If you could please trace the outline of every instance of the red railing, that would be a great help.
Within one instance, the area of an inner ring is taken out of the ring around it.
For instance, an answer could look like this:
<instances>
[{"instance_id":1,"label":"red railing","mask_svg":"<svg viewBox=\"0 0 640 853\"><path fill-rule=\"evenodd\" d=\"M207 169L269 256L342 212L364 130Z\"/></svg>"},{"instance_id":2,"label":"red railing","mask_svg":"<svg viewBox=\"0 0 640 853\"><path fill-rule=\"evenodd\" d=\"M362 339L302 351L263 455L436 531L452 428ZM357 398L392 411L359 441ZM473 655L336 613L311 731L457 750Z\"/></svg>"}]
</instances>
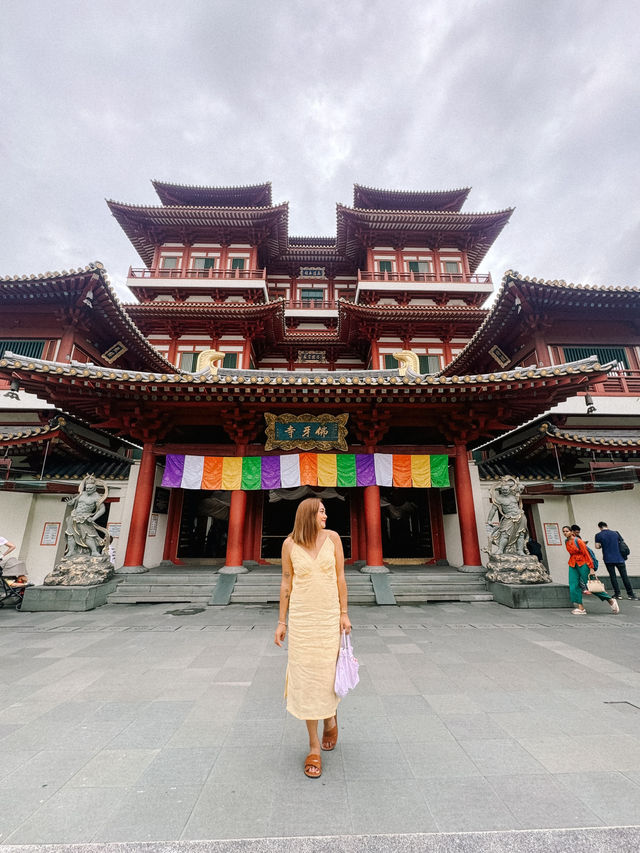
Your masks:
<instances>
[{"instance_id":1,"label":"red railing","mask_svg":"<svg viewBox=\"0 0 640 853\"><path fill-rule=\"evenodd\" d=\"M325 310L337 310L338 307L337 302L333 301L313 300L301 300L297 301L290 301L286 303L285 308L288 309L297 309L316 310L320 309Z\"/></svg>"},{"instance_id":2,"label":"red railing","mask_svg":"<svg viewBox=\"0 0 640 853\"><path fill-rule=\"evenodd\" d=\"M470 275L447 273L417 273L412 272L406 273L359 271L358 280L362 282L368 282L383 283L387 282L414 283L425 283L429 284L446 283L483 284L492 284L491 274L474 274Z\"/></svg>"},{"instance_id":3,"label":"red railing","mask_svg":"<svg viewBox=\"0 0 640 853\"><path fill-rule=\"evenodd\" d=\"M593 388L594 393L614 394L624 394L640 396L640 371L632 370L618 370L609 374L605 381L594 385Z\"/></svg>"},{"instance_id":4,"label":"red railing","mask_svg":"<svg viewBox=\"0 0 640 853\"><path fill-rule=\"evenodd\" d=\"M172 279L232 281L237 280L266 281L266 270L238 269L190 269L185 272L180 269L146 268L130 268L128 277L134 279Z\"/></svg>"}]
</instances>

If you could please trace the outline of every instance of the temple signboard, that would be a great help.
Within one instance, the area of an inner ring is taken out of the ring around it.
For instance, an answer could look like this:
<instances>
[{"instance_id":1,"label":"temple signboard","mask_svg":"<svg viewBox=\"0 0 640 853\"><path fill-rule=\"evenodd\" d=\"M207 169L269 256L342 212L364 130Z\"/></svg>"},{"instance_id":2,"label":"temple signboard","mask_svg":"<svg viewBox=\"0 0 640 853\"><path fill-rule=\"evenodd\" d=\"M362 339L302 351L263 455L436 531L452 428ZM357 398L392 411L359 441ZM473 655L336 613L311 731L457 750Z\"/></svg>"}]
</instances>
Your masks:
<instances>
[{"instance_id":1,"label":"temple signboard","mask_svg":"<svg viewBox=\"0 0 640 853\"><path fill-rule=\"evenodd\" d=\"M348 414L333 415L327 414L315 415L309 414L295 415L287 414L277 415L269 413L265 413L267 439L265 445L265 450L281 449L288 450L296 449L311 450L317 449L324 450L336 449L343 450L348 450L346 439Z\"/></svg>"}]
</instances>

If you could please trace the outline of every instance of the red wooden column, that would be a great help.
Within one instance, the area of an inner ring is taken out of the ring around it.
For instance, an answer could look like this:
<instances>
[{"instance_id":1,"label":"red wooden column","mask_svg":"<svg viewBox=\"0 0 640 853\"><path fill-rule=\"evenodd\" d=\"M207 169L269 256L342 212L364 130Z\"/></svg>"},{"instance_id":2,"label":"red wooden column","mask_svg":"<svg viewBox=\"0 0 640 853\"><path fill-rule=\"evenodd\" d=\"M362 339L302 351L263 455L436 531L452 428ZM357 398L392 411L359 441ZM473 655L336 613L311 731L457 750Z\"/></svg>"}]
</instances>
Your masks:
<instances>
[{"instance_id":1,"label":"red wooden column","mask_svg":"<svg viewBox=\"0 0 640 853\"><path fill-rule=\"evenodd\" d=\"M116 571L123 574L134 573L141 573L147 571L143 563L151 505L154 488L156 462L152 443L144 442L142 456L137 482L124 565Z\"/></svg>"},{"instance_id":2,"label":"red wooden column","mask_svg":"<svg viewBox=\"0 0 640 853\"><path fill-rule=\"evenodd\" d=\"M182 561L178 559L177 554L179 541L180 527L184 493L182 489L172 488L170 491L167 526L163 556L163 562L168 562L182 566Z\"/></svg>"},{"instance_id":3,"label":"red wooden column","mask_svg":"<svg viewBox=\"0 0 640 853\"><path fill-rule=\"evenodd\" d=\"M60 342L56 359L59 362L70 362L74 345L74 330L73 326L66 326L63 330L63 334Z\"/></svg>"},{"instance_id":4,"label":"red wooden column","mask_svg":"<svg viewBox=\"0 0 640 853\"><path fill-rule=\"evenodd\" d=\"M360 570L364 573L376 573L389 572L383 563L380 508L380 489L377 484L363 487L365 525L366 529L366 565Z\"/></svg>"},{"instance_id":5,"label":"red wooden column","mask_svg":"<svg viewBox=\"0 0 640 853\"><path fill-rule=\"evenodd\" d=\"M463 557L463 564L458 570L462 572L476 572L483 571L480 553L471 480L466 445L462 443L455 443L455 484Z\"/></svg>"},{"instance_id":6,"label":"red wooden column","mask_svg":"<svg viewBox=\"0 0 640 853\"><path fill-rule=\"evenodd\" d=\"M231 493L227 546L225 564L218 572L224 574L231 574L246 573L247 569L242 565L243 555L244 532L247 497L246 492L242 490L236 490Z\"/></svg>"}]
</instances>

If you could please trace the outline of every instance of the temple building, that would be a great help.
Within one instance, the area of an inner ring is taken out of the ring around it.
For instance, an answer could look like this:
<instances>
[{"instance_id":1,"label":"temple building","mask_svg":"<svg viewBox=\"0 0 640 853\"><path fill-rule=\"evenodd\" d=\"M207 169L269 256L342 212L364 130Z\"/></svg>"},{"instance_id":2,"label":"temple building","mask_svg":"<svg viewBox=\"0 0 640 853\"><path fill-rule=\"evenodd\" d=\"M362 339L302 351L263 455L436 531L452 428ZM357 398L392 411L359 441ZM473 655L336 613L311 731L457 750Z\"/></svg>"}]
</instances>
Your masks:
<instances>
[{"instance_id":1,"label":"temple building","mask_svg":"<svg viewBox=\"0 0 640 853\"><path fill-rule=\"evenodd\" d=\"M4 535L16 542L36 584L63 555L67 496L75 492L82 472L92 472L109 486L107 520L115 563L124 580L113 600L155 600L144 597L140 574L159 566L174 579L194 567L229 574L240 584L276 562L299 500L314 493L324 500L332 526L343 538L353 589L370 582L361 600L380 600L376 575L414 565L434 574L446 567L468 584L447 597L473 598L472 580L480 583L489 487L503 473L521 476L530 530L542 544L553 572L567 565L555 543L551 525L566 521L584 496L597 492L630 496L640 424L631 401L640 381L640 290L592 288L526 279L508 272L491 309L481 307L494 290L490 275L478 269L513 212L462 213L469 191L401 192L354 186L353 206L337 205L336 237L289 237L287 203L273 204L270 184L229 188L184 186L154 181L159 205L107 204L140 258L126 281L137 302L120 304L100 263L76 270L0 279L3 322L0 344L0 435ZM624 489L610 470L629 460ZM601 398L618 400L604 422Z\"/></svg>"}]
</instances>

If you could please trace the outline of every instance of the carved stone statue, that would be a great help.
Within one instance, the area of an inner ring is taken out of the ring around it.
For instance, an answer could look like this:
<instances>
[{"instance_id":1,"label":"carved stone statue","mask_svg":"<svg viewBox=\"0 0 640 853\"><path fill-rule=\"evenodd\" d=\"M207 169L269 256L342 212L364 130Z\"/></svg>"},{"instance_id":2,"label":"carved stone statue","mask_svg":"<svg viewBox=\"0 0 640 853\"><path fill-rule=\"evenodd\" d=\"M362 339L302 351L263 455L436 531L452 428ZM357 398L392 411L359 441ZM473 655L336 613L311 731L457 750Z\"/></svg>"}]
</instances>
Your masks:
<instances>
[{"instance_id":1,"label":"carved stone statue","mask_svg":"<svg viewBox=\"0 0 640 853\"><path fill-rule=\"evenodd\" d=\"M489 553L505 554L510 553L525 555L525 543L528 537L526 520L521 497L523 488L515 477L503 477L498 486L492 490L490 498L492 506L487 519L487 525L497 528L490 534L489 545Z\"/></svg>"},{"instance_id":2,"label":"carved stone statue","mask_svg":"<svg viewBox=\"0 0 640 853\"><path fill-rule=\"evenodd\" d=\"M498 484L491 492L490 499L492 504L487 520L489 542L486 551L489 555L488 564L487 580L505 583L545 583L552 581L545 566L536 557L529 554L526 547L528 536L527 524L521 497L523 488L518 479L513 477L503 477Z\"/></svg>"},{"instance_id":3,"label":"carved stone statue","mask_svg":"<svg viewBox=\"0 0 640 853\"><path fill-rule=\"evenodd\" d=\"M44 585L84 585L100 583L110 579L114 573L108 551L110 540L108 531L97 524L97 520L105 513L105 502L109 492L105 482L96 479L91 475L86 475L78 487L78 494L68 501L71 510L65 531L66 549L62 560L44 580ZM99 487L103 490L100 494Z\"/></svg>"}]
</instances>

